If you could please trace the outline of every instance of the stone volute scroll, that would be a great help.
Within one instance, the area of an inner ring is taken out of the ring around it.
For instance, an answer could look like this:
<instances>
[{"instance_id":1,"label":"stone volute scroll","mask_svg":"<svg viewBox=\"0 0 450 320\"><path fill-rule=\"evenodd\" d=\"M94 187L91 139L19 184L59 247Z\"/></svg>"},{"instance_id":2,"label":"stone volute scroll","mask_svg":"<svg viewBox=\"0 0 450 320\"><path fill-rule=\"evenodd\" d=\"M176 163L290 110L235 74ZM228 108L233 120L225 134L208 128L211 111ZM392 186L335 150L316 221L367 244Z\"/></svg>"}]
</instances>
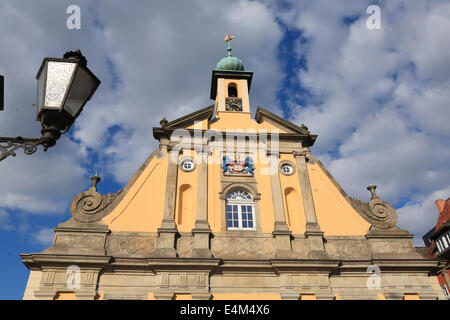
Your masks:
<instances>
[{"instance_id":1,"label":"stone volute scroll","mask_svg":"<svg viewBox=\"0 0 450 320\"><path fill-rule=\"evenodd\" d=\"M97 190L97 184L101 179L96 175L90 178L92 185L88 190L79 194L73 198L70 207L72 218L66 222L59 224L55 229L55 236L53 245L45 251L45 253L54 254L66 254L101 255L106 255L105 246L107 235L109 231L108 226L100 220L110 213L115 206L115 200L120 202L120 198L124 193L123 189L118 192L101 195Z\"/></svg>"},{"instance_id":2,"label":"stone volute scroll","mask_svg":"<svg viewBox=\"0 0 450 320\"><path fill-rule=\"evenodd\" d=\"M86 223L94 222L98 221L108 214L110 210L106 210L122 191L122 190L114 193L110 193L105 195L101 195L97 190L97 185L101 180L100 176L95 175L90 177L92 184L90 188L86 191L79 194L72 200L70 207L70 211L74 219L79 222Z\"/></svg>"},{"instance_id":3,"label":"stone volute scroll","mask_svg":"<svg viewBox=\"0 0 450 320\"><path fill-rule=\"evenodd\" d=\"M397 222L398 217L395 209L387 202L381 199L375 194L376 185L370 185L366 188L371 192L371 199L369 203L362 201L354 199L350 197L349 198L353 207L373 226L380 229L390 229L395 227Z\"/></svg>"}]
</instances>

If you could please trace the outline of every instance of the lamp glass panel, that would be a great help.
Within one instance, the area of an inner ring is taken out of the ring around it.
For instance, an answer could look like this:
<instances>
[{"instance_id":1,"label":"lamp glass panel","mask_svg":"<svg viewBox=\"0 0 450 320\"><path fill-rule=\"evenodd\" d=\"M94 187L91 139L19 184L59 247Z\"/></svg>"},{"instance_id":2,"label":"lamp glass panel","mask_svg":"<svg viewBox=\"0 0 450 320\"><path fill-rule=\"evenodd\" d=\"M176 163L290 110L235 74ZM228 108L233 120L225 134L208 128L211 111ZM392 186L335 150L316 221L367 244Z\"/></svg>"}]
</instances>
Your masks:
<instances>
[{"instance_id":1,"label":"lamp glass panel","mask_svg":"<svg viewBox=\"0 0 450 320\"><path fill-rule=\"evenodd\" d=\"M44 106L47 108L53 108L57 109L61 108L62 103L65 95L69 86L72 75L76 66L76 63L64 62L49 61L47 67L47 74L45 96L45 101Z\"/></svg>"},{"instance_id":2,"label":"lamp glass panel","mask_svg":"<svg viewBox=\"0 0 450 320\"><path fill-rule=\"evenodd\" d=\"M92 93L96 88L98 84L96 79L91 76L84 68L78 67L74 78L73 83L67 96L64 108L72 117L76 117L78 113Z\"/></svg>"},{"instance_id":3,"label":"lamp glass panel","mask_svg":"<svg viewBox=\"0 0 450 320\"><path fill-rule=\"evenodd\" d=\"M37 97L37 110L39 111L43 105L44 100L45 88L45 84L47 69L47 64L45 64L41 72L40 72L37 84L38 88Z\"/></svg>"}]
</instances>

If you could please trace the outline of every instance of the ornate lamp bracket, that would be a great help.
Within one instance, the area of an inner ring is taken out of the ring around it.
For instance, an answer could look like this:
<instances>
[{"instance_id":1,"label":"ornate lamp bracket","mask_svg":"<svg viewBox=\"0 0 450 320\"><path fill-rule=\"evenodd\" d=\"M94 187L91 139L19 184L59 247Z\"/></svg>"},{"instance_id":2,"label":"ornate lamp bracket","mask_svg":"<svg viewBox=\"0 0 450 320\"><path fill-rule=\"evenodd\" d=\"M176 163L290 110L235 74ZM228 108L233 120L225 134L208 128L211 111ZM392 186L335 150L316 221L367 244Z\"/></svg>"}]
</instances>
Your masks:
<instances>
[{"instance_id":1,"label":"ornate lamp bracket","mask_svg":"<svg viewBox=\"0 0 450 320\"><path fill-rule=\"evenodd\" d=\"M45 151L49 148L55 145L61 134L60 130L54 127L46 127L41 130L42 137L38 138L34 138L12 137L0 137L0 161L1 161L10 156L16 156L16 149L23 149L25 154L30 155L35 153L39 145L43 145L43 150Z\"/></svg>"}]
</instances>

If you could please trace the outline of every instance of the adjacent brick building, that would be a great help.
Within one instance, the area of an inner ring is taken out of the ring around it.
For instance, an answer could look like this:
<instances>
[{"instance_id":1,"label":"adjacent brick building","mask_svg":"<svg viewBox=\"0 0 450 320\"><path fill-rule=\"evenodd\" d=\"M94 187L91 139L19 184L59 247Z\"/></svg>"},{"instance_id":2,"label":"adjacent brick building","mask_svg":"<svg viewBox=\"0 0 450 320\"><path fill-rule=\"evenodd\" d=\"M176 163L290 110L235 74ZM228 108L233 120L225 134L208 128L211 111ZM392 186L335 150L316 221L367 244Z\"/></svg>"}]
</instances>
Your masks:
<instances>
[{"instance_id":1,"label":"adjacent brick building","mask_svg":"<svg viewBox=\"0 0 450 320\"><path fill-rule=\"evenodd\" d=\"M440 263L441 268L438 275L438 280L446 298L450 300L450 276L449 269L450 247L450 197L446 200L438 200L435 202L439 213L436 226L427 233L424 237L425 244L429 244L429 248L427 254L428 257L436 258Z\"/></svg>"}]
</instances>

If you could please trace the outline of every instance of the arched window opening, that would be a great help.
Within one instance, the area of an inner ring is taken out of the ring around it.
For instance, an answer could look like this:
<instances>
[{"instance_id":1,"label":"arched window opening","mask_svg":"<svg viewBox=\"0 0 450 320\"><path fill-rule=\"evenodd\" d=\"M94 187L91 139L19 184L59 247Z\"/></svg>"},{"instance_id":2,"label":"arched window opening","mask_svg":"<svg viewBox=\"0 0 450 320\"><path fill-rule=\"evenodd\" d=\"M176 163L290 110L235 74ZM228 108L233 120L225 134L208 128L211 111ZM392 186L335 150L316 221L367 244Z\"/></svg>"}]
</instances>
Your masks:
<instances>
[{"instance_id":1,"label":"arched window opening","mask_svg":"<svg viewBox=\"0 0 450 320\"><path fill-rule=\"evenodd\" d=\"M177 221L178 230L184 232L184 231L188 232L192 229L194 217L193 213L194 211L194 198L193 191L192 187L188 184L184 184L180 186L179 192L178 213L176 221Z\"/></svg>"},{"instance_id":2,"label":"arched window opening","mask_svg":"<svg viewBox=\"0 0 450 320\"><path fill-rule=\"evenodd\" d=\"M286 188L284 192L285 196L286 212L286 220L289 227L293 227L293 226L298 224L300 215L299 208L299 201L296 190L292 188Z\"/></svg>"},{"instance_id":3,"label":"arched window opening","mask_svg":"<svg viewBox=\"0 0 450 320\"><path fill-rule=\"evenodd\" d=\"M228 86L228 97L238 97L237 87L235 83L230 83Z\"/></svg>"},{"instance_id":4,"label":"arched window opening","mask_svg":"<svg viewBox=\"0 0 450 320\"><path fill-rule=\"evenodd\" d=\"M249 193L244 190L236 190L231 192L226 195L226 225L228 230L255 230L255 223L254 221L255 213L253 197Z\"/></svg>"}]
</instances>

